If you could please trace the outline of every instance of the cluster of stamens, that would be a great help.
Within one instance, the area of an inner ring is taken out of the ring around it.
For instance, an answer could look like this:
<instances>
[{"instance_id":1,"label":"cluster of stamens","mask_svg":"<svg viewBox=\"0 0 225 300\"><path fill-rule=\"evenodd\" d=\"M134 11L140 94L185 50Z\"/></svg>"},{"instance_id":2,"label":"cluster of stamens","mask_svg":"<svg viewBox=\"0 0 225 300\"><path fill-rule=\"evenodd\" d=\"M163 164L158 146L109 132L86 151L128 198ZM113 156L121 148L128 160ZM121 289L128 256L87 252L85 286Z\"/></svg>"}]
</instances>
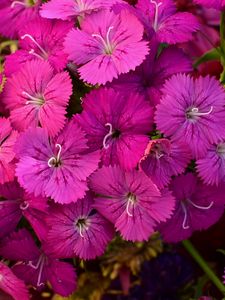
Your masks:
<instances>
[{"instance_id":1,"label":"cluster of stamens","mask_svg":"<svg viewBox=\"0 0 225 300\"><path fill-rule=\"evenodd\" d=\"M157 31L158 25L159 8L162 4L162 2L157 3L156 1L152 0L150 0L151 3L155 5L155 14L153 26L154 30Z\"/></svg>"},{"instance_id":2,"label":"cluster of stamens","mask_svg":"<svg viewBox=\"0 0 225 300\"><path fill-rule=\"evenodd\" d=\"M87 218L85 217L80 217L76 222L76 224L75 224L78 229L79 233L79 235L83 238L84 238L83 231L86 231L87 230L89 225L88 222Z\"/></svg>"},{"instance_id":3,"label":"cluster of stamens","mask_svg":"<svg viewBox=\"0 0 225 300\"><path fill-rule=\"evenodd\" d=\"M35 50L33 49L30 50L29 53L30 54L40 59L45 60L48 58L48 54L34 38L29 34L26 34L22 36L21 39L29 38L38 48L41 52L41 55L35 52Z\"/></svg>"},{"instance_id":4,"label":"cluster of stamens","mask_svg":"<svg viewBox=\"0 0 225 300\"><path fill-rule=\"evenodd\" d=\"M54 145L59 149L56 157L54 156L51 157L48 161L48 166L51 167L58 167L61 163L60 157L61 155L62 150L62 146L59 144Z\"/></svg>"},{"instance_id":5,"label":"cluster of stamens","mask_svg":"<svg viewBox=\"0 0 225 300\"><path fill-rule=\"evenodd\" d=\"M204 116L210 115L211 114L213 110L213 106L211 106L209 110L206 112L200 112L198 108L196 107L194 107L188 110L186 113L187 118L190 119L194 120L199 117Z\"/></svg>"},{"instance_id":6,"label":"cluster of stamens","mask_svg":"<svg viewBox=\"0 0 225 300\"><path fill-rule=\"evenodd\" d=\"M45 102L43 98L41 96L40 98L36 97L35 97L24 91L22 93L23 97L24 96L30 100L28 100L26 101L26 105L31 104L38 106L42 106L44 103Z\"/></svg>"},{"instance_id":7,"label":"cluster of stamens","mask_svg":"<svg viewBox=\"0 0 225 300\"><path fill-rule=\"evenodd\" d=\"M102 42L104 49L105 54L111 55L113 53L114 47L112 43L110 41L110 34L111 30L115 27L111 26L108 29L105 40L100 34L92 34L92 37L98 38Z\"/></svg>"},{"instance_id":8,"label":"cluster of stamens","mask_svg":"<svg viewBox=\"0 0 225 300\"><path fill-rule=\"evenodd\" d=\"M136 202L137 202L137 198L136 195L131 192L129 192L126 197L127 204L126 205L126 212L129 217L131 217L134 215L130 212L130 208L132 205L133 207Z\"/></svg>"},{"instance_id":9,"label":"cluster of stamens","mask_svg":"<svg viewBox=\"0 0 225 300\"><path fill-rule=\"evenodd\" d=\"M43 254L41 254L38 260L36 265L34 265L32 261L30 261L28 262L28 266L29 266L34 269L36 270L39 269L37 282L37 286L39 287L45 284L40 280L42 279L42 275L45 263L46 263L47 257Z\"/></svg>"},{"instance_id":10,"label":"cluster of stamens","mask_svg":"<svg viewBox=\"0 0 225 300\"><path fill-rule=\"evenodd\" d=\"M108 149L109 148L109 144L108 142L109 138L114 138L115 136L115 138L119 136L120 134L119 130L113 130L113 127L111 123L107 123L104 125L109 127L109 131L108 134L106 134L103 140L103 147L104 149Z\"/></svg>"}]
</instances>

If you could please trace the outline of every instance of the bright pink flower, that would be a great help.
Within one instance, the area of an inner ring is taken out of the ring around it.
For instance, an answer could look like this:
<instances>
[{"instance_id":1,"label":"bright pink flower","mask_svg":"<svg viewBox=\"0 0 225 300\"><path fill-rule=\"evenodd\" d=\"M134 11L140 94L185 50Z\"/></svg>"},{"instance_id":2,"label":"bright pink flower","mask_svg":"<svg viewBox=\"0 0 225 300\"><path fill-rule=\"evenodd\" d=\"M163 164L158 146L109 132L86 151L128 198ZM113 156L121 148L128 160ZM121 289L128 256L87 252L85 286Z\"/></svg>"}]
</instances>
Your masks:
<instances>
[{"instance_id":1,"label":"bright pink flower","mask_svg":"<svg viewBox=\"0 0 225 300\"><path fill-rule=\"evenodd\" d=\"M24 0L20 0L16 1L12 0L1 0L0 9L0 34L10 38L17 38L19 30L24 27L27 23L27 22L31 21L37 17L38 15L39 6L41 1L40 0L34 1L33 0L34 4L31 4L30 1Z\"/></svg>"},{"instance_id":2,"label":"bright pink flower","mask_svg":"<svg viewBox=\"0 0 225 300\"><path fill-rule=\"evenodd\" d=\"M155 230L157 224L165 221L171 217L174 206L174 199L169 191L160 192L154 183L143 172L134 170L130 172L125 172L118 167L103 167L94 173L91 177L90 187L97 193L94 207L104 216L114 224L116 229L120 232L124 240L139 241L147 240Z\"/></svg>"},{"instance_id":3,"label":"bright pink flower","mask_svg":"<svg viewBox=\"0 0 225 300\"><path fill-rule=\"evenodd\" d=\"M207 186L198 181L195 175L189 172L188 174L179 176L172 181L170 187L176 199L176 205L174 213L171 219L159 226L159 230L162 234L165 241L168 242L177 242L189 238L193 232L193 231L206 229L216 223L223 214L225 201L224 198L224 187L215 188Z\"/></svg>"},{"instance_id":4,"label":"bright pink flower","mask_svg":"<svg viewBox=\"0 0 225 300\"><path fill-rule=\"evenodd\" d=\"M49 64L50 63L40 60L34 60L26 63L21 70L8 79L4 89L3 100L6 106L10 111L10 119L14 127L20 131L22 131L29 127L36 127L40 125L48 131L49 135L55 136L64 125L66 120L65 113L66 115L66 107L69 101L69 98L72 93L72 84L68 72L62 72L55 75L53 69Z\"/></svg>"},{"instance_id":5,"label":"bright pink flower","mask_svg":"<svg viewBox=\"0 0 225 300\"><path fill-rule=\"evenodd\" d=\"M199 29L199 25L198 21L196 17L190 13L184 12L176 12L176 7L174 1L170 0L139 0L137 6L137 7L143 15L143 21L148 32L151 37L153 32L155 32L157 40L162 43L174 44L178 43L185 42L193 38L192 34Z\"/></svg>"},{"instance_id":6,"label":"bright pink flower","mask_svg":"<svg viewBox=\"0 0 225 300\"><path fill-rule=\"evenodd\" d=\"M9 120L5 118L0 118L0 184L5 184L3 183L13 181L14 177L14 165L13 161L15 154L13 148L16 141L18 135L16 131L12 129L11 125Z\"/></svg>"},{"instance_id":7,"label":"bright pink flower","mask_svg":"<svg viewBox=\"0 0 225 300\"><path fill-rule=\"evenodd\" d=\"M87 193L87 196L82 199L68 205L60 205L53 207L52 212L51 210L47 220L50 230L48 234L46 248L47 252L55 257L60 258L74 257L77 256L82 259L93 259L103 254L107 245L113 237L114 233L113 226L103 217L97 212L93 212L93 201L91 195Z\"/></svg>"},{"instance_id":8,"label":"bright pink flower","mask_svg":"<svg viewBox=\"0 0 225 300\"><path fill-rule=\"evenodd\" d=\"M217 143L225 138L225 114L224 103L225 95L223 87L220 84L215 78L205 77L201 77L194 79L189 76L179 74L173 76L168 80L166 82L162 90L164 94L159 105L158 104L155 118L158 129L171 138L176 141L182 141L188 144L193 154L193 156L198 158L204 156L210 144Z\"/></svg>"},{"instance_id":9,"label":"bright pink flower","mask_svg":"<svg viewBox=\"0 0 225 300\"><path fill-rule=\"evenodd\" d=\"M1 261L0 263L0 290L2 290L6 293L10 295L14 300L29 300L30 298L28 292L28 290L25 285L23 281L16 277L9 267L3 263Z\"/></svg>"},{"instance_id":10,"label":"bright pink flower","mask_svg":"<svg viewBox=\"0 0 225 300\"><path fill-rule=\"evenodd\" d=\"M83 99L83 112L75 117L87 134L90 149L94 150L101 149L101 157L104 165L110 165L119 164L126 169L131 169L135 167L142 156L149 140L147 134L152 128L152 124L153 120L152 115L152 109L149 104L141 95L133 94L127 97L120 93L116 93L115 90L102 88L103 89L94 90Z\"/></svg>"},{"instance_id":11,"label":"bright pink flower","mask_svg":"<svg viewBox=\"0 0 225 300\"><path fill-rule=\"evenodd\" d=\"M99 160L99 151L88 153L87 140L84 133L76 123L72 121L65 126L63 131L54 140L50 139L45 130L41 128L29 129L25 133L21 134L16 145L16 150L19 160L16 171L20 185L29 193L34 193L35 197L40 195L53 198L55 202L64 203L76 202L79 199L84 197L85 193L88 189L86 181L89 175L97 169Z\"/></svg>"},{"instance_id":12,"label":"bright pink flower","mask_svg":"<svg viewBox=\"0 0 225 300\"><path fill-rule=\"evenodd\" d=\"M155 184L160 188L165 187L169 183L172 176L177 175L183 172L187 166L191 159L191 153L189 149L186 144L170 142L169 140L165 139L157 139L149 142L148 147L146 148L144 157L141 160L140 165L145 174L150 177Z\"/></svg>"},{"instance_id":13,"label":"bright pink flower","mask_svg":"<svg viewBox=\"0 0 225 300\"><path fill-rule=\"evenodd\" d=\"M47 255L42 249L38 249L32 237L29 232L25 229L21 229L21 230L12 234L9 238L5 239L0 248L0 253L4 257L13 261L18 261L18 263L13 266L13 270L16 275L20 278L24 280L27 284L31 284L38 289L42 289L47 281L49 281L51 285L54 292L64 297L68 296L75 290L76 286L76 275L73 267L68 263L62 262L51 257ZM19 298L21 300L24 298Z\"/></svg>"},{"instance_id":14,"label":"bright pink flower","mask_svg":"<svg viewBox=\"0 0 225 300\"><path fill-rule=\"evenodd\" d=\"M78 16L83 17L87 14L90 14L91 12L95 12L98 10L105 8L109 8L115 4L115 3L119 3L123 1L121 0L52 0L42 5L40 13L42 17L46 18L55 19L70 20L71 18L78 17Z\"/></svg>"},{"instance_id":15,"label":"bright pink flower","mask_svg":"<svg viewBox=\"0 0 225 300\"><path fill-rule=\"evenodd\" d=\"M65 51L68 55L68 59L79 65L83 65L78 69L81 79L91 84L104 84L107 82L111 82L113 78L117 78L121 73L127 73L131 70L133 70L142 63L149 51L147 44L142 38L144 29L142 25L135 16L125 9L116 15L113 11L104 10L86 17L81 25L81 29L72 29L65 40Z\"/></svg>"}]
</instances>

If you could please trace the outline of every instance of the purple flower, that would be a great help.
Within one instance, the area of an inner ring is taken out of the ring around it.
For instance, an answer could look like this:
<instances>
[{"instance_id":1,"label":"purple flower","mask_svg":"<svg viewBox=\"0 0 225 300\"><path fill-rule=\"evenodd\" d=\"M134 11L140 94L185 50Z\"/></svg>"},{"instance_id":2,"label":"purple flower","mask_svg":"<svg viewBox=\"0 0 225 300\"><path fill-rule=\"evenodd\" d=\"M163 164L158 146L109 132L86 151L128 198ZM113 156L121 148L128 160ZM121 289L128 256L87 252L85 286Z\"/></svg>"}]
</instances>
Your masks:
<instances>
[{"instance_id":1,"label":"purple flower","mask_svg":"<svg viewBox=\"0 0 225 300\"><path fill-rule=\"evenodd\" d=\"M29 232L25 229L21 229L21 230L12 234L9 238L5 239L0 248L0 252L4 257L13 261L18 261L18 263L13 266L13 270L16 275L20 278L24 280L27 284L31 284L38 289L42 289L47 281L49 281L51 285L54 292L59 294L64 297L68 296L75 290L76 286L76 275L73 267L68 263L62 262L47 255L43 250L39 250ZM24 298L19 298L21 300Z\"/></svg>"},{"instance_id":2,"label":"purple flower","mask_svg":"<svg viewBox=\"0 0 225 300\"><path fill-rule=\"evenodd\" d=\"M0 238L4 237L16 229L16 227L23 216L27 219L32 226L34 230L38 236L41 240L45 239L47 232L47 228L46 224L44 220L47 214L48 207L46 198L38 197L34 197L33 195L25 193L23 189L19 185L15 180L14 182L2 185L0 185L0 198L4 198L0 203L0 228L1 226Z\"/></svg>"},{"instance_id":3,"label":"purple flower","mask_svg":"<svg viewBox=\"0 0 225 300\"><path fill-rule=\"evenodd\" d=\"M0 263L0 290L2 290L6 293L10 295L14 300L29 300L30 298L28 292L28 290L25 285L23 281L16 277L12 271L8 266L1 262Z\"/></svg>"},{"instance_id":4,"label":"purple flower","mask_svg":"<svg viewBox=\"0 0 225 300\"><path fill-rule=\"evenodd\" d=\"M187 238L190 237L193 231L206 229L216 223L223 214L224 210L224 204L225 204L223 187L216 188L207 186L197 180L196 176L189 172L188 174L179 176L172 181L170 188L176 198L176 204L175 211L171 219L159 226L159 230L162 234L165 241L170 242L178 242Z\"/></svg>"},{"instance_id":5,"label":"purple flower","mask_svg":"<svg viewBox=\"0 0 225 300\"><path fill-rule=\"evenodd\" d=\"M171 194L171 193L166 190L161 193L153 182L143 172L134 170L130 172L125 172L118 167L103 167L94 173L91 177L90 187L97 193L94 207L104 216L114 224L116 229L120 232L124 240L139 241L147 240L155 230L157 223L166 221L166 220L171 217L174 206L174 199Z\"/></svg>"},{"instance_id":6,"label":"purple flower","mask_svg":"<svg viewBox=\"0 0 225 300\"><path fill-rule=\"evenodd\" d=\"M128 94L133 93L139 93L145 96L145 97L153 106L159 103L162 94L160 90L162 87L166 79L170 77L171 75L182 72L190 72L192 68L190 59L186 56L182 50L174 46L164 49L158 57L156 57L157 47L155 51L151 49L151 53L147 57L143 64L127 74L123 74L117 79L115 80L109 85L118 91L122 91ZM173 62L176 61L176 64Z\"/></svg>"},{"instance_id":7,"label":"purple flower","mask_svg":"<svg viewBox=\"0 0 225 300\"><path fill-rule=\"evenodd\" d=\"M19 45L21 49L10 55L6 56L5 69L6 76L10 76L14 73L24 68L24 64L28 61L35 59L35 58L42 61L48 61L53 68L58 72L63 70L66 66L67 62L67 56L63 50L63 43L65 37L69 31L73 26L73 22L65 22L57 20L47 20L39 17L30 22L20 30L19 35L20 36Z\"/></svg>"},{"instance_id":8,"label":"purple flower","mask_svg":"<svg viewBox=\"0 0 225 300\"><path fill-rule=\"evenodd\" d=\"M16 1L12 0L1 0L0 9L0 34L10 38L17 38L19 30L24 27L27 23L28 22L34 19L38 16L38 11L41 0L34 1L35 3L33 6L31 3L32 1L20 0Z\"/></svg>"},{"instance_id":9,"label":"purple flower","mask_svg":"<svg viewBox=\"0 0 225 300\"><path fill-rule=\"evenodd\" d=\"M110 165L119 164L126 169L130 169L135 167L143 154L148 142L148 138L147 134L152 128L152 124L153 120L152 115L152 109L149 104L141 95L133 94L127 97L120 93L116 93L115 90L102 88L102 89L92 91L83 101L83 112L75 117L87 134L90 148L93 150L101 149L101 157L104 165Z\"/></svg>"},{"instance_id":10,"label":"purple flower","mask_svg":"<svg viewBox=\"0 0 225 300\"><path fill-rule=\"evenodd\" d=\"M142 14L142 18L146 28L150 36L152 36L152 32L155 32L157 40L162 43L174 44L188 41L193 38L192 34L199 29L199 24L197 18L193 15L189 13L185 12L176 12L176 8L175 3L171 0L139 0L136 7L139 9Z\"/></svg>"},{"instance_id":11,"label":"purple flower","mask_svg":"<svg viewBox=\"0 0 225 300\"><path fill-rule=\"evenodd\" d=\"M103 10L88 16L82 21L81 29L72 29L65 39L65 51L68 55L68 59L79 65L83 65L78 69L81 79L93 85L98 84L104 84L107 82L111 82L113 78L117 78L121 73L127 73L131 70L133 70L142 63L149 51L147 44L142 38L144 28L137 18L127 10L124 10L117 14L112 11L107 10Z\"/></svg>"},{"instance_id":12,"label":"purple flower","mask_svg":"<svg viewBox=\"0 0 225 300\"><path fill-rule=\"evenodd\" d=\"M14 127L20 131L22 131L29 127L36 127L40 125L46 129L51 136L55 136L64 125L66 120L65 113L66 115L66 107L69 101L69 98L72 93L72 84L68 72L62 72L55 75L53 69L49 64L50 63L40 60L34 60L32 61L28 61L21 70L8 79L4 89L3 100L6 106L10 111L10 119Z\"/></svg>"},{"instance_id":13,"label":"purple flower","mask_svg":"<svg viewBox=\"0 0 225 300\"><path fill-rule=\"evenodd\" d=\"M76 202L79 199L84 197L85 193L88 189L86 180L89 175L97 169L99 160L99 151L88 153L87 140L84 133L76 123L71 121L57 137L56 139L50 139L45 130L41 128L29 129L25 133L21 134L16 145L16 150L19 160L16 171L20 185L29 193L34 193L35 196L42 196L51 197L55 202L64 203Z\"/></svg>"},{"instance_id":14,"label":"purple flower","mask_svg":"<svg viewBox=\"0 0 225 300\"><path fill-rule=\"evenodd\" d=\"M12 129L9 119L4 118L0 118L0 184L5 184L3 183L13 181L14 177L14 165L13 161L15 154L13 148L16 141L18 135L16 131Z\"/></svg>"},{"instance_id":15,"label":"purple flower","mask_svg":"<svg viewBox=\"0 0 225 300\"><path fill-rule=\"evenodd\" d=\"M115 4L118 3L122 2L122 0L52 0L42 5L40 13L42 17L46 18L55 19L70 20L71 18L78 17L83 17L87 14L90 14L91 12L95 12L101 9L105 8L109 8Z\"/></svg>"},{"instance_id":16,"label":"purple flower","mask_svg":"<svg viewBox=\"0 0 225 300\"><path fill-rule=\"evenodd\" d=\"M169 183L172 176L177 175L183 172L187 166L191 159L191 154L189 149L186 144L170 142L169 140L165 139L158 139L150 141L144 156L141 160L140 165L145 174L150 177L155 184L160 188L165 187Z\"/></svg>"},{"instance_id":17,"label":"purple flower","mask_svg":"<svg viewBox=\"0 0 225 300\"><path fill-rule=\"evenodd\" d=\"M54 206L47 219L50 230L47 239L46 251L55 257L60 258L74 257L77 256L82 259L93 259L103 254L107 245L113 237L114 233L113 226L103 217L97 212L93 212L93 200L90 194L87 194L85 198L79 200L75 203L61 206L62 205Z\"/></svg>"},{"instance_id":18,"label":"purple flower","mask_svg":"<svg viewBox=\"0 0 225 300\"><path fill-rule=\"evenodd\" d=\"M192 151L194 157L198 158L205 155L210 144L217 143L225 138L225 118L224 99L225 95L224 90L216 79L208 77L201 77L194 79L189 76L179 74L173 76L168 80L166 82L162 90L165 95L161 98L161 102L157 107L155 119L156 120L157 128L167 136L171 137L173 140L186 142Z\"/></svg>"}]
</instances>

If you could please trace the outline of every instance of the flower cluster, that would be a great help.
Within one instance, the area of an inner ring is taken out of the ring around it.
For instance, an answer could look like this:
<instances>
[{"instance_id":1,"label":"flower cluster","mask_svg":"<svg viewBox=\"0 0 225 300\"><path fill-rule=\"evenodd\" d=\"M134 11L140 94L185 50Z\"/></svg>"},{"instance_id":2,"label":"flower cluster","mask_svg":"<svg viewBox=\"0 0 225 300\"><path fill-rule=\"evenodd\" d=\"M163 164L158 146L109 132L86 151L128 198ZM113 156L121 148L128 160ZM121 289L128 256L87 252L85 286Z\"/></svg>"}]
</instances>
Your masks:
<instances>
[{"instance_id":1,"label":"flower cluster","mask_svg":"<svg viewBox=\"0 0 225 300\"><path fill-rule=\"evenodd\" d=\"M166 242L178 242L191 236L193 231L206 229L218 221L224 212L225 164L225 92L219 81L213 77L194 76L191 58L184 50L201 26L197 18L189 12L177 12L174 0L140 0L133 6L121 0L50 0L44 3L39 0L2 0L0 4L0 33L7 38L18 39L18 49L5 56L4 69L1 75L0 114L0 254L8 263L0 262L0 288L17 300L29 300L27 285L42 290L48 281L54 292L67 297L76 289L76 272L71 260L77 258L87 260L103 255L108 245L116 234L128 241L147 241L155 231L159 231ZM224 1L209 1L211 6L220 9L225 5ZM208 1L196 1L203 4Z\"/></svg>"}]
</instances>

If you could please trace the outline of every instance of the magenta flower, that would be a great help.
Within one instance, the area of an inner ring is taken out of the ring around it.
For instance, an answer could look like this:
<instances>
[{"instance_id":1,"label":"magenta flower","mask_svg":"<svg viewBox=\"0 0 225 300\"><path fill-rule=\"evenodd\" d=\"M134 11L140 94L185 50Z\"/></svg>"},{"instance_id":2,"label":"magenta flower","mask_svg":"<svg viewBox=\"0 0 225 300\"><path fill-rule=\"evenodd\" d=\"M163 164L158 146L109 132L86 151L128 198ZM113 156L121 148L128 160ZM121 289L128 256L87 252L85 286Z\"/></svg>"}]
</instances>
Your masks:
<instances>
[{"instance_id":1,"label":"magenta flower","mask_svg":"<svg viewBox=\"0 0 225 300\"><path fill-rule=\"evenodd\" d=\"M65 37L69 31L73 26L73 22L65 22L57 20L47 20L39 17L30 22L20 30L19 34L20 38L19 44L21 49L10 55L6 56L5 69L6 76L10 76L14 73L23 68L25 63L30 60L36 59L48 61L53 68L58 72L63 70L66 66L67 62L67 56L64 52L63 42Z\"/></svg>"},{"instance_id":2,"label":"magenta flower","mask_svg":"<svg viewBox=\"0 0 225 300\"><path fill-rule=\"evenodd\" d=\"M190 60L184 53L181 49L172 46L163 50L159 57L156 57L158 47L149 54L143 64L127 74L123 74L117 79L115 80L109 85L118 91L122 91L128 94L133 93L139 93L145 96L146 99L154 106L159 103L162 94L161 89L166 79L168 79L171 75L182 72L183 73L192 71L192 64ZM173 62L176 61L176 64Z\"/></svg>"},{"instance_id":3,"label":"magenta flower","mask_svg":"<svg viewBox=\"0 0 225 300\"><path fill-rule=\"evenodd\" d=\"M219 9L222 10L224 8L225 4L225 0L194 0L195 3L198 4L202 5L209 8Z\"/></svg>"},{"instance_id":4,"label":"magenta flower","mask_svg":"<svg viewBox=\"0 0 225 300\"><path fill-rule=\"evenodd\" d=\"M0 23L0 34L7 37L12 38L17 38L19 30L24 27L27 23L27 22L31 21L37 17L38 15L38 11L41 0L34 1L18 0L19 1L9 0L1 0L0 9L0 16L1 14Z\"/></svg>"},{"instance_id":5,"label":"magenta flower","mask_svg":"<svg viewBox=\"0 0 225 300\"><path fill-rule=\"evenodd\" d=\"M199 29L199 24L197 18L193 15L189 13L185 12L176 12L176 7L174 1L170 0L139 0L136 7L142 12L143 16L143 21L148 32L151 37L153 32L155 32L157 40L162 43L174 44L189 41L194 37L191 35Z\"/></svg>"},{"instance_id":6,"label":"magenta flower","mask_svg":"<svg viewBox=\"0 0 225 300\"><path fill-rule=\"evenodd\" d=\"M141 95L133 94L128 97L124 97L122 94L118 93L111 89L102 88L102 89L92 91L83 101L83 112L75 117L87 134L90 148L93 150L101 149L101 157L104 165L110 165L119 164L126 169L131 169L135 167L143 154L148 142L148 138L147 134L152 128L153 119L152 116L152 109L149 104Z\"/></svg>"},{"instance_id":7,"label":"magenta flower","mask_svg":"<svg viewBox=\"0 0 225 300\"><path fill-rule=\"evenodd\" d=\"M162 234L165 241L170 242L178 242L190 237L193 231L206 229L216 223L223 214L224 210L224 204L225 204L223 187L216 188L207 186L197 180L196 176L189 172L188 174L179 176L172 181L170 188L176 198L176 206L175 211L171 219L159 226L159 229Z\"/></svg>"},{"instance_id":8,"label":"magenta flower","mask_svg":"<svg viewBox=\"0 0 225 300\"><path fill-rule=\"evenodd\" d=\"M210 144L217 143L225 138L225 118L224 99L225 95L224 90L216 79L208 77L201 77L194 79L189 76L183 75L173 75L165 84L162 90L164 94L159 105L158 104L155 118L158 129L171 138L176 141L181 141L186 142L192 151L194 157L198 158L205 155Z\"/></svg>"},{"instance_id":9,"label":"magenta flower","mask_svg":"<svg viewBox=\"0 0 225 300\"><path fill-rule=\"evenodd\" d=\"M171 217L174 206L174 199L169 191L160 192L154 183L143 172L134 170L130 172L125 172L118 167L103 167L97 171L92 175L90 184L93 190L97 194L94 207L104 216L114 224L116 229L120 232L124 240L139 241L147 240L155 230L158 223L166 221L167 219Z\"/></svg>"},{"instance_id":10,"label":"magenta flower","mask_svg":"<svg viewBox=\"0 0 225 300\"><path fill-rule=\"evenodd\" d=\"M133 70L144 61L145 58L149 51L147 44L142 38L144 28L137 18L127 10L124 10L117 14L112 11L106 10L102 10L97 13L87 16L83 21L81 25L81 29L72 29L65 39L65 51L68 55L68 59L80 66L78 69L81 79L91 84L104 84L107 82L111 82L113 78L117 78L121 73L127 73L131 70Z\"/></svg>"},{"instance_id":11,"label":"magenta flower","mask_svg":"<svg viewBox=\"0 0 225 300\"><path fill-rule=\"evenodd\" d=\"M5 239L0 248L0 253L4 257L13 261L18 261L18 263L13 266L13 271L19 278L23 279L26 283L32 285L38 289L42 289L47 281L49 281L51 285L54 292L59 294L64 297L68 296L75 290L76 286L76 275L73 267L68 263L62 262L51 257L47 255L42 249L38 249L32 237L29 232L25 229L21 229L21 230L12 234L9 238ZM21 300L24 298L19 298Z\"/></svg>"},{"instance_id":12,"label":"magenta flower","mask_svg":"<svg viewBox=\"0 0 225 300\"><path fill-rule=\"evenodd\" d=\"M45 130L41 128L29 129L25 133L21 134L16 145L16 150L19 160L16 171L20 185L29 193L34 193L35 196L42 196L51 197L55 202L64 203L76 202L79 199L84 197L85 193L88 189L86 180L89 175L97 169L99 160L99 151L88 153L87 140L84 133L76 123L72 121L67 124L62 132L54 140L50 140Z\"/></svg>"},{"instance_id":13,"label":"magenta flower","mask_svg":"<svg viewBox=\"0 0 225 300\"><path fill-rule=\"evenodd\" d=\"M69 98L72 93L72 85L71 80L67 72L62 72L55 75L53 69L48 62L37 60L32 60L34 61L27 62L21 70L8 79L4 89L3 100L6 106L10 111L10 119L14 127L20 131L22 131L29 127L36 127L40 125L48 131L49 135L55 136L64 125L66 120L65 113L66 115L66 107L69 101Z\"/></svg>"},{"instance_id":14,"label":"magenta flower","mask_svg":"<svg viewBox=\"0 0 225 300\"><path fill-rule=\"evenodd\" d=\"M206 156L198 160L197 161L197 170L200 177L203 181L205 183L211 185L218 185L225 182L225 143L221 141L221 143L211 145L207 151Z\"/></svg>"},{"instance_id":15,"label":"magenta flower","mask_svg":"<svg viewBox=\"0 0 225 300\"><path fill-rule=\"evenodd\" d=\"M113 237L114 233L113 226L103 217L97 212L93 212L93 200L90 194L87 194L86 197L74 203L67 205L60 206L60 205L53 207L52 212L51 210L47 220L50 230L47 238L46 251L53 256L59 258L65 258L77 256L82 259L93 259L103 254L107 245Z\"/></svg>"},{"instance_id":16,"label":"magenta flower","mask_svg":"<svg viewBox=\"0 0 225 300\"><path fill-rule=\"evenodd\" d=\"M140 165L145 174L150 177L155 184L160 188L165 187L169 183L172 176L177 175L183 172L187 166L191 159L191 153L189 149L186 144L170 142L169 140L165 139L158 139L150 141L148 146L146 149L144 157L141 160Z\"/></svg>"},{"instance_id":17,"label":"magenta flower","mask_svg":"<svg viewBox=\"0 0 225 300\"><path fill-rule=\"evenodd\" d=\"M1 262L0 263L0 290L2 290L7 294L11 296L14 300L29 300L30 298L28 292L28 290L25 285L23 281L16 277L12 271L8 266Z\"/></svg>"},{"instance_id":18,"label":"magenta flower","mask_svg":"<svg viewBox=\"0 0 225 300\"><path fill-rule=\"evenodd\" d=\"M46 198L38 197L34 197L33 195L25 193L18 183L14 181L14 182L2 185L0 185L0 198L4 199L0 203L0 228L1 226L0 238L4 237L16 229L17 226L23 215L29 222L40 239L41 240L45 239L47 232L47 227L45 221L48 209L47 200Z\"/></svg>"},{"instance_id":19,"label":"magenta flower","mask_svg":"<svg viewBox=\"0 0 225 300\"><path fill-rule=\"evenodd\" d=\"M95 12L98 10L105 8L109 8L115 4L118 3L122 2L122 0L52 0L42 5L40 13L42 17L46 18L55 19L70 20L71 18L78 17L78 16L83 17L87 14L90 14L91 12Z\"/></svg>"},{"instance_id":20,"label":"magenta flower","mask_svg":"<svg viewBox=\"0 0 225 300\"><path fill-rule=\"evenodd\" d=\"M11 125L9 120L5 118L0 118L0 184L5 184L3 183L13 181L14 177L14 165L13 161L15 154L13 148L16 141L18 135L16 131L12 129Z\"/></svg>"}]
</instances>

